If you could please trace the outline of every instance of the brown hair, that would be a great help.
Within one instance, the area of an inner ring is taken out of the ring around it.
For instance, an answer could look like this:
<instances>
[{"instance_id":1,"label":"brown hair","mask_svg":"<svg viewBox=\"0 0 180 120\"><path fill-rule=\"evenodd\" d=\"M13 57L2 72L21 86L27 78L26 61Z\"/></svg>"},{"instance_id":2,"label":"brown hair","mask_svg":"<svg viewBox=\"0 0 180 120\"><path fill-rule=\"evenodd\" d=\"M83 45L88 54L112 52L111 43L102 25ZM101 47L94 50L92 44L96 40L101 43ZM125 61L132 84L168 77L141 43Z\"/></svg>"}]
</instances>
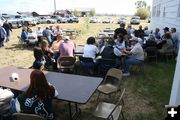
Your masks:
<instances>
[{"instance_id":1,"label":"brown hair","mask_svg":"<svg viewBox=\"0 0 180 120\"><path fill-rule=\"evenodd\" d=\"M28 96L37 95L38 100L39 99L42 99L50 97L53 97L55 93L55 90L53 86L50 86L46 79L46 78L43 72L39 70L33 70L30 75L30 85L27 91L26 90L26 95Z\"/></svg>"}]
</instances>

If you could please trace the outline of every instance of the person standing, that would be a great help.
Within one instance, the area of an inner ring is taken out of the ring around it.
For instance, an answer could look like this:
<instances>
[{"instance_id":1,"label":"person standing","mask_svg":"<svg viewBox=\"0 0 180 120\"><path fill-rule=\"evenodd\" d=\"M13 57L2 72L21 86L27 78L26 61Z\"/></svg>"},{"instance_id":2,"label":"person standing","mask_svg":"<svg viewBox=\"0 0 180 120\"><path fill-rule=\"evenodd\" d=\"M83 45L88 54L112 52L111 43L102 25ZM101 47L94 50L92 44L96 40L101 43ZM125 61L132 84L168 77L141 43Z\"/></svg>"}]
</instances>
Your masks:
<instances>
[{"instance_id":1,"label":"person standing","mask_svg":"<svg viewBox=\"0 0 180 120\"><path fill-rule=\"evenodd\" d=\"M9 42L10 40L10 30L12 33L12 31L11 27L7 21L8 20L6 20L3 25L4 30L5 28L6 34L6 42Z\"/></svg>"},{"instance_id":2,"label":"person standing","mask_svg":"<svg viewBox=\"0 0 180 120\"><path fill-rule=\"evenodd\" d=\"M0 48L4 46L4 41L6 34L6 32L4 28L0 25Z\"/></svg>"},{"instance_id":3,"label":"person standing","mask_svg":"<svg viewBox=\"0 0 180 120\"><path fill-rule=\"evenodd\" d=\"M121 33L125 39L125 36L127 36L127 30L125 29L125 25L126 24L122 23L120 24L120 28L115 29L114 34L114 39L117 39L117 35Z\"/></svg>"}]
</instances>

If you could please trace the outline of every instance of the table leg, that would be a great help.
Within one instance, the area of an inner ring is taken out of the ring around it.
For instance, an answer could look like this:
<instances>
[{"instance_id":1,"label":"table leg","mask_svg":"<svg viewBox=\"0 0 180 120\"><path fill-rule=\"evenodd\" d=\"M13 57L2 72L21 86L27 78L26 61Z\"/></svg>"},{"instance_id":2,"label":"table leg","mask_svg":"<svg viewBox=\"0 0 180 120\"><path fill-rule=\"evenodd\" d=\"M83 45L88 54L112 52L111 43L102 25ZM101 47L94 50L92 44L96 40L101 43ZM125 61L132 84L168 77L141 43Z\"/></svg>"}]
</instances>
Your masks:
<instances>
[{"instance_id":1,"label":"table leg","mask_svg":"<svg viewBox=\"0 0 180 120\"><path fill-rule=\"evenodd\" d=\"M71 102L68 102L69 110L69 119L72 120L72 115L71 106Z\"/></svg>"}]
</instances>

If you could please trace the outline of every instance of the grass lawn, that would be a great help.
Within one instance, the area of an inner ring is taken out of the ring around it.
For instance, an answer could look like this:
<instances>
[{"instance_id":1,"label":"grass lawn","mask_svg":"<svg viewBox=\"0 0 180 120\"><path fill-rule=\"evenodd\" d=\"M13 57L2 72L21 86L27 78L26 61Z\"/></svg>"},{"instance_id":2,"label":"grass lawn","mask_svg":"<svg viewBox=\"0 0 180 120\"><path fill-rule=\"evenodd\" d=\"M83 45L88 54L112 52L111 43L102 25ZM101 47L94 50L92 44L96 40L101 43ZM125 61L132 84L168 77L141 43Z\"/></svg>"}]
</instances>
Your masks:
<instances>
[{"instance_id":1,"label":"grass lawn","mask_svg":"<svg viewBox=\"0 0 180 120\"><path fill-rule=\"evenodd\" d=\"M131 76L124 80L124 85L122 85L126 88L125 99L125 108L124 106L125 117L129 120L160 120L164 119L165 115L165 105L168 104L170 95L172 82L176 63L173 59L167 63L163 61L158 61L157 65L152 63L145 63L144 70L144 75L136 74ZM4 48L0 48L0 67L8 66L11 65L21 67L27 67L31 66L33 61L34 61L32 49L29 48L21 49L17 47L18 40L16 36L21 34L21 29L13 29L13 32L11 34L11 41L6 44ZM73 41L78 45L87 43L86 42L87 37L92 36L96 36L98 32L103 30L105 27L116 28L120 26L115 23L106 24L100 23L88 23L88 18L80 18L80 23L66 24L58 24L63 28L72 28L77 30L79 34ZM85 105L81 105L82 111L82 119L85 120L92 110L94 106L93 106L96 99L96 93L89 102ZM147 21L141 21L141 26L148 26ZM43 23L42 28L49 25ZM138 27L138 25L133 25L134 29ZM35 30L37 27L31 27ZM115 17L116 22L118 17ZM127 22L129 22L129 17Z\"/></svg>"}]
</instances>

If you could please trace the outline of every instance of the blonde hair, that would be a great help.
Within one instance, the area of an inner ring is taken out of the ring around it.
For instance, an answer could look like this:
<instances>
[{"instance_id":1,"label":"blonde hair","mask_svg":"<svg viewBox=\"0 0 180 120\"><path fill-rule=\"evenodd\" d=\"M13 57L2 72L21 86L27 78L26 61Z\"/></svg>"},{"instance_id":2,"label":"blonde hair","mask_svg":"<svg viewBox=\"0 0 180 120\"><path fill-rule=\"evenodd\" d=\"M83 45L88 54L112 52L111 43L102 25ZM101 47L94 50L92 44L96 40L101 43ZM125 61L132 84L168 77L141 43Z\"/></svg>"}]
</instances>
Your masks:
<instances>
[{"instance_id":1,"label":"blonde hair","mask_svg":"<svg viewBox=\"0 0 180 120\"><path fill-rule=\"evenodd\" d=\"M44 38L41 42L41 47L42 51L45 51L49 49L49 45L47 40L45 39Z\"/></svg>"}]
</instances>

